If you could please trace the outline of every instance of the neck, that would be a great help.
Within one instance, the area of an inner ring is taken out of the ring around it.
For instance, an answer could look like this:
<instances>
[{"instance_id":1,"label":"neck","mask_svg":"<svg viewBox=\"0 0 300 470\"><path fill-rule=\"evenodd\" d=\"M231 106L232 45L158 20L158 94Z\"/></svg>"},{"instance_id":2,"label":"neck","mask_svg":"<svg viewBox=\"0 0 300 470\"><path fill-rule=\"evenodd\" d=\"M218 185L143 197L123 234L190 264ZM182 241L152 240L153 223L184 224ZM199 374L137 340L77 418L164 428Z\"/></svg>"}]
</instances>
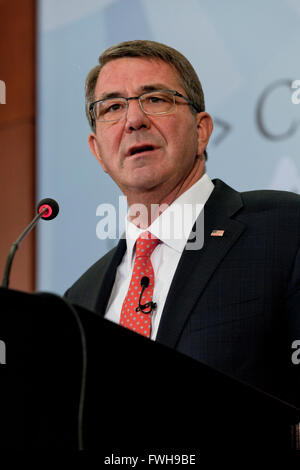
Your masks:
<instances>
[{"instance_id":1,"label":"neck","mask_svg":"<svg viewBox=\"0 0 300 470\"><path fill-rule=\"evenodd\" d=\"M204 158L197 158L193 167L186 177L169 188L163 187L154 188L149 191L143 193L126 195L129 207L128 220L130 221L140 228L144 229L150 226L162 213L168 207L180 196L192 186L202 177L205 172L205 162Z\"/></svg>"}]
</instances>

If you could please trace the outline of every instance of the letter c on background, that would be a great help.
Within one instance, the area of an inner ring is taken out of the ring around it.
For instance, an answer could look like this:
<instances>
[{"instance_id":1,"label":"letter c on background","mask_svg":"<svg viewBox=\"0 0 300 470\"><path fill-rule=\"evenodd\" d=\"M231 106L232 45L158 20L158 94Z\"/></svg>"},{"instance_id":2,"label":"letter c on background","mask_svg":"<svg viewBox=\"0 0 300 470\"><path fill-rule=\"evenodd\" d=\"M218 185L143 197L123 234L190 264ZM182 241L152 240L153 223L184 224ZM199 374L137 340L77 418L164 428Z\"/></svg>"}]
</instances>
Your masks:
<instances>
[{"instance_id":1,"label":"letter c on background","mask_svg":"<svg viewBox=\"0 0 300 470\"><path fill-rule=\"evenodd\" d=\"M256 111L256 121L259 129L262 134L268 139L277 141L286 139L292 136L295 132L300 123L300 121L293 120L288 130L282 133L278 134L274 134L270 132L267 128L263 118L263 110L267 97L277 88L282 87L286 87L290 90L293 81L288 79L281 79L267 86L267 88L263 91L258 100Z\"/></svg>"}]
</instances>

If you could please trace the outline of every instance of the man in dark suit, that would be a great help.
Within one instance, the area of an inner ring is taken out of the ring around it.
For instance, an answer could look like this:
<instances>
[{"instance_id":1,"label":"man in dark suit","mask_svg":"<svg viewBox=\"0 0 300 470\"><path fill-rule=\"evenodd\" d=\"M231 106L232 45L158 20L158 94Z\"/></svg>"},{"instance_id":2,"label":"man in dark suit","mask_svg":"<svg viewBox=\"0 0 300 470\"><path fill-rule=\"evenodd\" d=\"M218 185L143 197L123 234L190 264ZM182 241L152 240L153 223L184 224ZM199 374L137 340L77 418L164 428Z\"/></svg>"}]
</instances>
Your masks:
<instances>
[{"instance_id":1,"label":"man in dark suit","mask_svg":"<svg viewBox=\"0 0 300 470\"><path fill-rule=\"evenodd\" d=\"M89 269L66 293L68 299L168 346L300 406L299 368L295 349L300 336L300 196L291 193L275 191L256 191L239 193L219 180L211 181L205 171L206 147L213 128L212 119L205 111L203 92L198 77L188 60L173 48L151 41L131 41L114 46L105 51L99 59L100 65L91 70L86 81L86 109L92 132L89 137L89 145L102 167L115 181L127 198L129 209L126 225L126 238ZM150 284L144 288L140 276L135 287L133 278L139 268L136 253L136 242L145 231L157 244L145 263L149 270ZM163 230L172 208L182 230L180 238L173 233L166 235ZM131 319L126 318L127 303L134 287L138 292L128 310ZM139 292L148 293L148 310L144 310ZM193 233L196 244L203 228L203 245L193 247ZM189 218L184 217L187 205L195 210ZM200 220L200 232L194 230ZM140 320L149 326L140 328Z\"/></svg>"}]
</instances>

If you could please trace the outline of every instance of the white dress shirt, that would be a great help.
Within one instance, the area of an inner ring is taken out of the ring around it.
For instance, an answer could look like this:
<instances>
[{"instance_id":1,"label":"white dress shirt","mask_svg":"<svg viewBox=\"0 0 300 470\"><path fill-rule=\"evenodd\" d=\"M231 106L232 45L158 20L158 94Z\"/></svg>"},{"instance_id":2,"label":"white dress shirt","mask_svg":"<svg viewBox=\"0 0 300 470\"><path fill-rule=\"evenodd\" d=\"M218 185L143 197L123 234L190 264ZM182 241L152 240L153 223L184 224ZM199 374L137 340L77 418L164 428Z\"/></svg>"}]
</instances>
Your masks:
<instances>
[{"instance_id":1,"label":"white dress shirt","mask_svg":"<svg viewBox=\"0 0 300 470\"><path fill-rule=\"evenodd\" d=\"M151 256L151 260L154 272L155 280L153 296L153 301L158 305L151 314L152 320L151 339L155 340L164 306L171 283L181 256L189 237L190 233L197 218L204 206L214 188L212 181L207 174L204 174L196 183L180 196L145 230L141 230L134 224L128 221L127 216L125 220L127 249L120 264L117 269L115 281L107 307L105 315L105 318L119 324L122 305L128 290L132 274L135 258L135 246L137 238L144 232L148 231L161 240L161 243L156 247Z\"/></svg>"}]
</instances>

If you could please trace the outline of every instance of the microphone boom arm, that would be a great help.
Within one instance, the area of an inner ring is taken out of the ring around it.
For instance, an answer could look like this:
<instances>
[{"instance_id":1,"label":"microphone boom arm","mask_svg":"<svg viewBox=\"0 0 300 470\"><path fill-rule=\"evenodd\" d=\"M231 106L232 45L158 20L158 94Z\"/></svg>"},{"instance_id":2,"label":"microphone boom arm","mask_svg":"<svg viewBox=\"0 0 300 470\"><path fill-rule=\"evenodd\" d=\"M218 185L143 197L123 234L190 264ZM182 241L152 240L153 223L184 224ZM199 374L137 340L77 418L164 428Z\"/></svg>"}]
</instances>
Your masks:
<instances>
[{"instance_id":1,"label":"microphone boom arm","mask_svg":"<svg viewBox=\"0 0 300 470\"><path fill-rule=\"evenodd\" d=\"M59 211L59 207L57 203L54 199L49 198L45 198L39 202L37 209L38 213L13 244L11 245L8 257L6 263L1 287L8 288L9 286L9 279L12 263L16 252L19 246L23 240L30 232L35 226L40 218L51 220L56 217Z\"/></svg>"},{"instance_id":2,"label":"microphone boom arm","mask_svg":"<svg viewBox=\"0 0 300 470\"><path fill-rule=\"evenodd\" d=\"M25 229L18 238L11 246L7 259L5 268L4 272L4 276L2 282L2 287L8 288L9 284L9 279L12 263L16 252L20 244L23 240L30 232L34 227L38 221L44 214L48 209L45 207L37 214L31 222Z\"/></svg>"}]
</instances>

